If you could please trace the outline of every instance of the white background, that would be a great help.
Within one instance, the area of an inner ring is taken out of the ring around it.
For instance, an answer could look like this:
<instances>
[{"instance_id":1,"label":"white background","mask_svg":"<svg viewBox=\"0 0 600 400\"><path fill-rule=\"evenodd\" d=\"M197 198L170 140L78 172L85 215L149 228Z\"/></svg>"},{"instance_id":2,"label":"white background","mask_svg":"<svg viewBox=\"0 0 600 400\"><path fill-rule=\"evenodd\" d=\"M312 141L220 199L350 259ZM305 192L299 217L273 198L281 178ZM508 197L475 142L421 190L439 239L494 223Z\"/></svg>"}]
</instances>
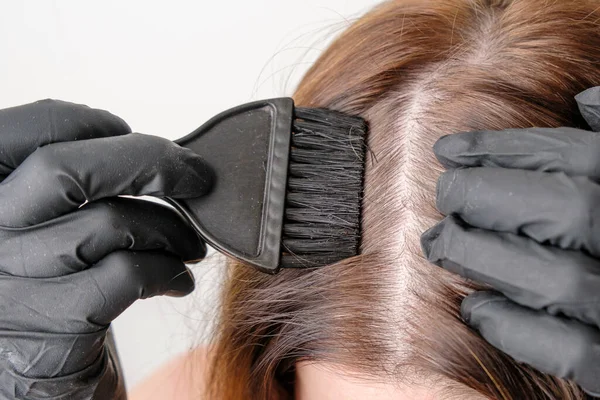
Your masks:
<instances>
[{"instance_id":1,"label":"white background","mask_svg":"<svg viewBox=\"0 0 600 400\"><path fill-rule=\"evenodd\" d=\"M276 0L184 1L112 0L92 1L70 0L5 0L0 3L0 108L47 98L58 98L109 110L125 119L135 131L175 139L189 133L213 115L229 107L256 99L291 95L298 80L332 37L348 26L350 21L380 1L376 0ZM198 284L194 294L184 299L156 298L137 302L114 323L118 345L129 386L133 385L162 363L203 340L209 327L219 287L219 273L222 269L217 258L193 267Z\"/></svg>"}]
</instances>

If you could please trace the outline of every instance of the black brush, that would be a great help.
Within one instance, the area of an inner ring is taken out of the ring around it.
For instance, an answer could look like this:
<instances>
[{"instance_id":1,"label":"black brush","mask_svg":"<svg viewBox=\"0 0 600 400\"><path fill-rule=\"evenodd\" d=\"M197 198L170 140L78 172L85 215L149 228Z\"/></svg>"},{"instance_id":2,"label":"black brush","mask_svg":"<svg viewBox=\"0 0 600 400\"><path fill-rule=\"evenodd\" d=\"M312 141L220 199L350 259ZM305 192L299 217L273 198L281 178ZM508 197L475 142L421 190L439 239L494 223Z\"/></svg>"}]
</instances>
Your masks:
<instances>
[{"instance_id":1,"label":"black brush","mask_svg":"<svg viewBox=\"0 0 600 400\"><path fill-rule=\"evenodd\" d=\"M202 198L187 200L166 199L186 217L200 236L215 249L267 273L276 273L281 268L308 268L324 266L358 254L361 234L360 228L367 127L366 122L361 118L326 109L295 108L292 98L281 98L245 104L220 114L177 143L194 151L205 159L215 175L215 183L210 193Z\"/></svg>"}]
</instances>

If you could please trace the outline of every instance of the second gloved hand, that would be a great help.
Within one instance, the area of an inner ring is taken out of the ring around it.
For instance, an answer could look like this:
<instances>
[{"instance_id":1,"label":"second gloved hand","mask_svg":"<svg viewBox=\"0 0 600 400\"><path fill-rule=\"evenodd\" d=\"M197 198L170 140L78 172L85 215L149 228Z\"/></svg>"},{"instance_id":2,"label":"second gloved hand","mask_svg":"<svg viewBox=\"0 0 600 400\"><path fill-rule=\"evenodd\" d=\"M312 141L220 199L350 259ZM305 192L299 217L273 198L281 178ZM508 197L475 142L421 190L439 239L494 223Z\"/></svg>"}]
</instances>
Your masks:
<instances>
[{"instance_id":1,"label":"second gloved hand","mask_svg":"<svg viewBox=\"0 0 600 400\"><path fill-rule=\"evenodd\" d=\"M70 399L123 399L126 395L114 356L106 346L106 337L111 321L138 299L159 295L184 296L194 289L194 281L184 262L205 257L205 246L182 218L169 208L141 200L115 197L119 195L145 195L185 198L201 196L209 189L209 173L202 160L192 152L158 137L130 133L129 127L121 120L106 112L65 102L43 101L0 111L0 399Z\"/></svg>"},{"instance_id":2,"label":"second gloved hand","mask_svg":"<svg viewBox=\"0 0 600 400\"><path fill-rule=\"evenodd\" d=\"M590 394L600 396L600 183L600 133L569 128L549 129L534 128L499 132L484 131L450 135L439 140L435 147L436 156L448 170L438 181L437 206L448 217L422 236L423 250L430 261L462 276L492 286L497 292L476 292L463 300L462 311L464 319L490 343L519 361L527 363L546 373L573 380ZM576 97L582 113L594 131L600 131L600 88L593 88Z\"/></svg>"}]
</instances>

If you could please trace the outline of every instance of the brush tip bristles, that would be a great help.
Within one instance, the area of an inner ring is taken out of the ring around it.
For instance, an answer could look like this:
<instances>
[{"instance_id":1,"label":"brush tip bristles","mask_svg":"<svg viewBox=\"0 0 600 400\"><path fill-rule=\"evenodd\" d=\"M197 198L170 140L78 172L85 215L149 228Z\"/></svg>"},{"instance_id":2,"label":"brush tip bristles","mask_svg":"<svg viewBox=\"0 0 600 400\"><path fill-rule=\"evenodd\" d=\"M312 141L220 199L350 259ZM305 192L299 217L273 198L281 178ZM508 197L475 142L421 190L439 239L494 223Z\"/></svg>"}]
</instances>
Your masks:
<instances>
[{"instance_id":1,"label":"brush tip bristles","mask_svg":"<svg viewBox=\"0 0 600 400\"><path fill-rule=\"evenodd\" d=\"M361 212L366 145L367 123L361 118L326 109L296 108L292 135L285 218L283 230L281 267L321 267L357 255L359 251L361 228Z\"/></svg>"}]
</instances>

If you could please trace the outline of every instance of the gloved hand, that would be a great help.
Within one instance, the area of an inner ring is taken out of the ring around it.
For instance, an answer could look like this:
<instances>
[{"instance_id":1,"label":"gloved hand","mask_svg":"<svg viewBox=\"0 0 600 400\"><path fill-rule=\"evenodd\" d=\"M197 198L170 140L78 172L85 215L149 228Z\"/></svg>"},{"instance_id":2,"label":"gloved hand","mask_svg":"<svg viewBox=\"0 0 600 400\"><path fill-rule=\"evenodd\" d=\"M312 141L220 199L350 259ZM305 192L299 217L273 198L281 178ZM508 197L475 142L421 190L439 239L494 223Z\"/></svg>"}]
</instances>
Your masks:
<instances>
[{"instance_id":1,"label":"gloved hand","mask_svg":"<svg viewBox=\"0 0 600 400\"><path fill-rule=\"evenodd\" d=\"M197 260L205 256L205 247L190 227L173 211L157 204L135 199L114 197L118 195L145 195L187 198L200 196L208 190L210 182L208 171L202 160L190 151L158 137L130 133L130 129L123 121L107 112L69 103L48 100L0 111L0 399L70 399L122 399L126 397L115 356L106 347L106 337L111 321L136 300L157 295L184 296L193 290L194 282L182 260Z\"/></svg>"},{"instance_id":2,"label":"gloved hand","mask_svg":"<svg viewBox=\"0 0 600 400\"><path fill-rule=\"evenodd\" d=\"M467 297L462 304L462 317L490 343L507 354L544 372L575 381L591 395L600 396L600 186L600 132L600 88L593 88L576 97L581 113L595 132L569 128L510 130L499 132L484 131L452 135L441 138L435 145L435 153L442 164L449 169L438 181L437 207L447 218L422 236L422 246L429 261L472 280L487 284L497 291L477 292Z\"/></svg>"}]
</instances>

